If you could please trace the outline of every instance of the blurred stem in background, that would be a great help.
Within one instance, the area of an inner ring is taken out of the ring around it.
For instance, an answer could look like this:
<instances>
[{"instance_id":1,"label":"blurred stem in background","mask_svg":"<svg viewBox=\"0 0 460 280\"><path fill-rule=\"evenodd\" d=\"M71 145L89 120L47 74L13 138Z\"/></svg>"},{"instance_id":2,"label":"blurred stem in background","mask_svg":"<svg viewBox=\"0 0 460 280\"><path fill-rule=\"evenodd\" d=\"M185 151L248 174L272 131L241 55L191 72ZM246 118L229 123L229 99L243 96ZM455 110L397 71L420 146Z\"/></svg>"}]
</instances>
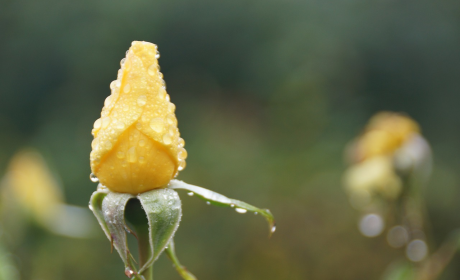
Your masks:
<instances>
[{"instance_id":1,"label":"blurred stem in background","mask_svg":"<svg viewBox=\"0 0 460 280\"><path fill-rule=\"evenodd\" d=\"M377 237L388 227L386 238L389 245L394 248L405 248L406 261L391 265L383 278L389 280L403 279L432 280L437 278L443 271L452 258L457 249L460 236L458 232L454 233L434 252L436 246L432 240L430 228L423 195L423 191L431 172L432 166L431 150L426 140L421 136L418 124L407 116L400 114L388 112L383 112L375 115L369 122L362 135L352 142L347 150L347 157L351 164L344 176L344 184L352 206L361 212L363 216L359 223L359 228L362 234L368 237Z\"/></svg>"}]
</instances>

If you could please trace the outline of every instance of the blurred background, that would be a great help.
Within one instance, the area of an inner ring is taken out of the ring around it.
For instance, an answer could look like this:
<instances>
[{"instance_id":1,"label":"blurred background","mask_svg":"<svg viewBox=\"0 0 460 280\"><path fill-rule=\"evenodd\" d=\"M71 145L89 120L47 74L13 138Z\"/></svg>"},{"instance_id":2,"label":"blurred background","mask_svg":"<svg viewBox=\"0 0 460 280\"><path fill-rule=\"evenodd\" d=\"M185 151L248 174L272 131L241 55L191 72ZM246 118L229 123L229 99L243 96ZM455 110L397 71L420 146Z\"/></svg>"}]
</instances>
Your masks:
<instances>
[{"instance_id":1,"label":"blurred background","mask_svg":"<svg viewBox=\"0 0 460 280\"><path fill-rule=\"evenodd\" d=\"M433 175L424 193L435 242L441 242L451 230L460 227L460 161L460 94L460 2L453 0L350 0L346 1L316 0L237 0L227 1L196 0L142 1L0 0L0 175L5 174L12 156L24 147L34 147L41 153L62 189L64 199L70 204L85 207L97 185L89 180L92 124L99 117L104 100L110 93L109 83L116 78L120 62L133 39L157 43L161 55L160 64L172 102L176 104L180 131L189 155L186 169L180 173L179 179L271 210L277 221L277 231L271 239L267 238L267 226L261 217L237 214L230 209L207 206L203 201L181 193L184 215L176 237L176 251L181 262L200 279L343 279L378 279L401 252L387 246L384 236L365 238L358 231L358 213L351 207L341 184L344 168L343 151L348 142L360 132L370 116L381 110L404 111L418 122L434 153ZM0 226L2 246L11 267L15 267L23 280L125 279L123 265L117 253L110 254L110 244L99 228L88 240L53 235L37 226L28 225L20 239L6 227ZM154 267L156 279L181 279L163 255ZM456 256L440 279L460 279L460 256Z\"/></svg>"}]
</instances>

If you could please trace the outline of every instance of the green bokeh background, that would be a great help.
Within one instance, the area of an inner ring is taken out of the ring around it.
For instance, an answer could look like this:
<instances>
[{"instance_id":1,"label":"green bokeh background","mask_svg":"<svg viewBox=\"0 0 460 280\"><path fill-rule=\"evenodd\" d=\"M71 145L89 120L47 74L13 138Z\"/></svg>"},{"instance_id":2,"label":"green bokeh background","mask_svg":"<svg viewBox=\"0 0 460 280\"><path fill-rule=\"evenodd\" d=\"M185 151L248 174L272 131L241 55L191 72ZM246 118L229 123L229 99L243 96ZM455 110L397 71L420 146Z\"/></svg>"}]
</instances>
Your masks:
<instances>
[{"instance_id":1,"label":"green bokeh background","mask_svg":"<svg viewBox=\"0 0 460 280\"><path fill-rule=\"evenodd\" d=\"M358 134L369 117L379 110L406 112L419 122L434 151L434 172L426 193L428 211L436 242L442 241L450 230L460 227L460 161L460 94L460 2L453 0L321 0L173 0L165 1L123 0L0 0L0 173L3 174L12 155L24 146L36 146L59 177L68 203L85 206L96 187L88 178L92 123L99 117L104 100L110 93L109 84L116 76L120 61L134 39L157 43L161 55L160 64L172 102L176 104L180 131L188 150L187 168L179 175L180 179L271 210L277 219L277 232L269 241L266 225L261 217L237 214L230 209L207 206L203 201L182 194L184 215L176 237L176 249L181 262L202 280L305 279L378 279L385 269L402 251L389 248L383 236L372 239L362 237L357 228L358 213L351 208L341 186L341 175L344 169L343 150L348 141ZM126 279L118 254L110 254L110 245L101 231L92 239L80 240L54 236L33 226L20 245L7 247L24 280ZM155 266L155 279L180 279L168 260L162 256ZM456 256L441 278L460 279L460 258ZM8 241L8 229L1 230Z\"/></svg>"}]
</instances>

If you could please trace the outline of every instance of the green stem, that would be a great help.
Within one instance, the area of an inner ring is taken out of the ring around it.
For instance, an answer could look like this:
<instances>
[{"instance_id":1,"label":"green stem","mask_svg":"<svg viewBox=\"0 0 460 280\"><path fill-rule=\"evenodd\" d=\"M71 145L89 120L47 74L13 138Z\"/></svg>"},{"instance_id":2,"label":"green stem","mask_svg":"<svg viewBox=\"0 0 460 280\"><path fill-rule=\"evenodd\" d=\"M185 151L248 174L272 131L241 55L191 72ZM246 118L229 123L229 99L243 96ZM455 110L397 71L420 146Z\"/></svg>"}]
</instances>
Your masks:
<instances>
[{"instance_id":1,"label":"green stem","mask_svg":"<svg viewBox=\"0 0 460 280\"><path fill-rule=\"evenodd\" d=\"M146 227L139 227L137 231L138 242L139 248L139 257L140 267L142 267L148 260L150 256L150 250L149 235L148 228ZM142 273L142 275L145 279L146 280L153 280L153 263L151 266Z\"/></svg>"}]
</instances>

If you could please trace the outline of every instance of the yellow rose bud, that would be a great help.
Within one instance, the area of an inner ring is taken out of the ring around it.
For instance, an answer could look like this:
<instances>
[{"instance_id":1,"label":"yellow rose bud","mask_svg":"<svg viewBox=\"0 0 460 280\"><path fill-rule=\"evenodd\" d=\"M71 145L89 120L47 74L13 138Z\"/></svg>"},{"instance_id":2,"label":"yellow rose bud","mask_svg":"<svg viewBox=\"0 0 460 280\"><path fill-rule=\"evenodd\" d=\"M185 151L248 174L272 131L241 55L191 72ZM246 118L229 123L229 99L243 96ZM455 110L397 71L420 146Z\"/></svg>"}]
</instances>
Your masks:
<instances>
[{"instance_id":1,"label":"yellow rose bud","mask_svg":"<svg viewBox=\"0 0 460 280\"><path fill-rule=\"evenodd\" d=\"M118 72L118 79L112 82L110 86L112 93L105 101L101 114L101 118L95 121L93 132L94 137L90 159L92 173L98 178L101 183L112 191L135 194L166 186L168 182L176 176L177 172L184 168L187 155L184 145L184 141L180 136L177 126L177 120L175 114L175 105L171 102L159 69L157 46L151 43L134 41L126 56L121 62L121 68Z\"/></svg>"},{"instance_id":2,"label":"yellow rose bud","mask_svg":"<svg viewBox=\"0 0 460 280\"><path fill-rule=\"evenodd\" d=\"M58 214L56 211L63 202L63 195L60 187L54 178L44 160L40 154L34 150L30 149L26 149L16 154L10 162L5 181L7 187L6 189L21 207L30 215L35 218L41 224L47 226L51 224Z\"/></svg>"},{"instance_id":3,"label":"yellow rose bud","mask_svg":"<svg viewBox=\"0 0 460 280\"><path fill-rule=\"evenodd\" d=\"M410 118L401 114L389 112L381 112L372 117L368 124L364 133L359 139L357 143L358 153L358 158L362 160L378 156L387 155L391 155L413 136L420 133L420 130L418 124Z\"/></svg>"}]
</instances>

